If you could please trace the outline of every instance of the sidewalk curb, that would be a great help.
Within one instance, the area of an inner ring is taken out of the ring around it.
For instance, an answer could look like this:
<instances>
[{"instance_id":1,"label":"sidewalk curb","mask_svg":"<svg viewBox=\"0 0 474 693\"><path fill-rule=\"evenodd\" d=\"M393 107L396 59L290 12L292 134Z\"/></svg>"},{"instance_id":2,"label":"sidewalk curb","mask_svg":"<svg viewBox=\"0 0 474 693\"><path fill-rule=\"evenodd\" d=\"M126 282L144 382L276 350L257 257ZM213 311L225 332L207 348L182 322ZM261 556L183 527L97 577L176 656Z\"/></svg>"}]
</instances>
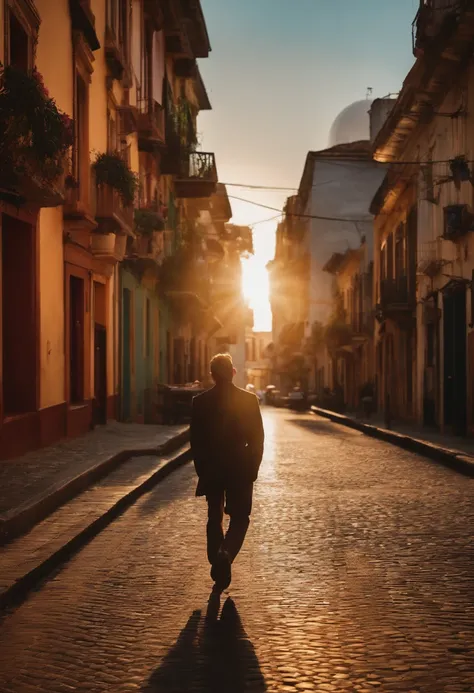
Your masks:
<instances>
[{"instance_id":1,"label":"sidewalk curb","mask_svg":"<svg viewBox=\"0 0 474 693\"><path fill-rule=\"evenodd\" d=\"M180 447L189 440L189 428L166 441L163 445L155 447L123 450L102 461L93 467L62 483L49 487L46 492L7 513L0 517L0 547L27 532L57 509L85 490L91 485L104 477L132 457L155 455L159 456L169 454Z\"/></svg>"},{"instance_id":2,"label":"sidewalk curb","mask_svg":"<svg viewBox=\"0 0 474 693\"><path fill-rule=\"evenodd\" d=\"M474 457L457 450L452 450L436 444L406 435L361 422L351 417L314 406L311 406L311 412L328 419L335 423L357 430L369 436L379 439L428 458L451 468L467 476L474 477Z\"/></svg>"},{"instance_id":3,"label":"sidewalk curb","mask_svg":"<svg viewBox=\"0 0 474 693\"><path fill-rule=\"evenodd\" d=\"M30 591L35 588L40 581L48 576L55 569L68 560L88 542L96 536L121 514L132 505L143 495L172 472L192 459L190 447L188 447L175 457L166 462L151 474L147 479L127 493L97 518L61 547L23 576L0 592L0 609L17 605L22 602Z\"/></svg>"}]
</instances>

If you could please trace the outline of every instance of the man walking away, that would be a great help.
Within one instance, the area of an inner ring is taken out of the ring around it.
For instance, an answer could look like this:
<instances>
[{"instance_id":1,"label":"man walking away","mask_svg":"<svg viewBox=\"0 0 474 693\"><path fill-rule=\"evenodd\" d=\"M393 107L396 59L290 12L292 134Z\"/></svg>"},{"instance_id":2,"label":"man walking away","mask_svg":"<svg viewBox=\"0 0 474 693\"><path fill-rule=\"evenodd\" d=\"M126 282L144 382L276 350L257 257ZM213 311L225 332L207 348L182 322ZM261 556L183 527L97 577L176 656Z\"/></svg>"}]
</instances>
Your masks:
<instances>
[{"instance_id":1,"label":"man walking away","mask_svg":"<svg viewBox=\"0 0 474 693\"><path fill-rule=\"evenodd\" d=\"M224 591L231 583L231 565L241 548L249 525L252 506L253 484L256 480L263 455L264 433L259 403L255 395L236 387L232 382L235 372L231 356L227 354L218 354L212 360L210 366L211 374L215 384L213 388L194 398L193 402L191 426L191 445L196 472L199 479L196 496L206 496L208 505L207 546L208 559L211 565L211 575L217 590ZM222 527L224 512L230 516L229 528L225 538Z\"/></svg>"}]
</instances>

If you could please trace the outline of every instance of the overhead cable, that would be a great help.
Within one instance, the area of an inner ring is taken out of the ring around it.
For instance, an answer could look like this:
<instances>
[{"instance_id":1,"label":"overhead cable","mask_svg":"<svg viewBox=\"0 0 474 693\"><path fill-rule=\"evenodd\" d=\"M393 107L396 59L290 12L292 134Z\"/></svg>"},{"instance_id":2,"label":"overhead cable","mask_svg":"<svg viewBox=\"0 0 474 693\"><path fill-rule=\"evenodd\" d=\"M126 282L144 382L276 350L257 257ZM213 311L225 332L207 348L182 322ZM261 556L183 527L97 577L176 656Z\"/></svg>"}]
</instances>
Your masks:
<instances>
[{"instance_id":1,"label":"overhead cable","mask_svg":"<svg viewBox=\"0 0 474 693\"><path fill-rule=\"evenodd\" d=\"M284 212L275 207L238 197L234 196L228 196L232 199L274 211L280 212L282 216L284 213L286 217L293 216L300 218L319 219L319 220L332 221L346 223L369 223L372 221L372 217L368 217L364 219L356 219L324 216L320 215L311 215L298 213Z\"/></svg>"}]
</instances>

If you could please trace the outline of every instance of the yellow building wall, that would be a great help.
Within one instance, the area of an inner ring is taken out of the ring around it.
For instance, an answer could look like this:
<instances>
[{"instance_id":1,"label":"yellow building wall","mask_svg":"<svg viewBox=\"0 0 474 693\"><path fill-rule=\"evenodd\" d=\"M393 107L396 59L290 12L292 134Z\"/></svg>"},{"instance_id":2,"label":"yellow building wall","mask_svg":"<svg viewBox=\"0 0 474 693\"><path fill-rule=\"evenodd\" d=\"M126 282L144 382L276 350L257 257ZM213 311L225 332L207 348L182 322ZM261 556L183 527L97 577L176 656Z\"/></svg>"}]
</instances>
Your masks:
<instances>
[{"instance_id":1,"label":"yellow building wall","mask_svg":"<svg viewBox=\"0 0 474 693\"><path fill-rule=\"evenodd\" d=\"M40 289L39 293L40 305L40 408L47 408L64 402L65 398L64 368L65 352L64 325L64 273L62 227L62 207L41 210L39 220L39 273Z\"/></svg>"},{"instance_id":2,"label":"yellow building wall","mask_svg":"<svg viewBox=\"0 0 474 693\"><path fill-rule=\"evenodd\" d=\"M65 350L64 325L64 279L63 228L62 207L41 210L38 223L39 243L40 354L40 408L46 408L63 402L65 398L64 368ZM73 110L72 55L72 47L70 41L58 41L57 36L70 36L69 4L67 0L58 0L53 4L48 0L37 0L36 5L42 21L40 28L36 57L36 64L39 71L43 76L45 85L61 110L71 115Z\"/></svg>"}]
</instances>

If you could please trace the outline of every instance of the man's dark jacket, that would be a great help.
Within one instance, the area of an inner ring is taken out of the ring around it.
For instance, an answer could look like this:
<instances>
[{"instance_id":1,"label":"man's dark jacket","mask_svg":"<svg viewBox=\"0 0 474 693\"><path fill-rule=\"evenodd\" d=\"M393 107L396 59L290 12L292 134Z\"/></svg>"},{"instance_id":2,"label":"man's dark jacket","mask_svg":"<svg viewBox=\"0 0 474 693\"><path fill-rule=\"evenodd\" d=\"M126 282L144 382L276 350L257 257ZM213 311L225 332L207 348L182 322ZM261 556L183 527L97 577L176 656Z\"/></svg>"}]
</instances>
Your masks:
<instances>
[{"instance_id":1,"label":"man's dark jacket","mask_svg":"<svg viewBox=\"0 0 474 693\"><path fill-rule=\"evenodd\" d=\"M191 445L196 472L199 478L196 496L204 495L214 488L227 488L242 484L253 483L257 478L263 454L264 440L264 432L259 403L255 395L226 382L216 386L193 399L191 427Z\"/></svg>"}]
</instances>

